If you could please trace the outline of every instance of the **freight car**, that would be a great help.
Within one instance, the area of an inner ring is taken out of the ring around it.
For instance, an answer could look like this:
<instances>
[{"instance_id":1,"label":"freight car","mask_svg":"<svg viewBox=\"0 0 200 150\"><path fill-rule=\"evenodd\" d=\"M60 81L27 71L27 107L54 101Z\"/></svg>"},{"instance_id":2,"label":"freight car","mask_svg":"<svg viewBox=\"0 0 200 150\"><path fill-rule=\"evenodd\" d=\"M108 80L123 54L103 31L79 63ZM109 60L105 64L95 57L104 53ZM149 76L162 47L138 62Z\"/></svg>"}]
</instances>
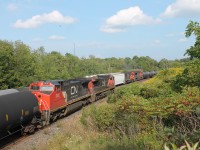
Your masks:
<instances>
[{"instance_id":1,"label":"freight car","mask_svg":"<svg viewBox=\"0 0 200 150\"><path fill-rule=\"evenodd\" d=\"M130 83L136 81L142 80L143 78L143 71L140 69L136 69L138 70L128 71L130 72L118 73L109 73L114 76L115 80L115 85L118 86L124 84Z\"/></svg>"},{"instance_id":2,"label":"freight car","mask_svg":"<svg viewBox=\"0 0 200 150\"><path fill-rule=\"evenodd\" d=\"M32 93L28 91L24 91L20 92L18 90L14 89L10 89L6 90L1 90L0 93L0 139L1 139L14 133L15 132L20 130L24 132L32 132L34 128L30 123L31 121L32 122L34 117L38 111L38 102L36 98Z\"/></svg>"},{"instance_id":3,"label":"freight car","mask_svg":"<svg viewBox=\"0 0 200 150\"><path fill-rule=\"evenodd\" d=\"M110 73L110 75L114 76L115 80L115 86L121 85L126 83L125 80L125 74L123 73Z\"/></svg>"}]
</instances>

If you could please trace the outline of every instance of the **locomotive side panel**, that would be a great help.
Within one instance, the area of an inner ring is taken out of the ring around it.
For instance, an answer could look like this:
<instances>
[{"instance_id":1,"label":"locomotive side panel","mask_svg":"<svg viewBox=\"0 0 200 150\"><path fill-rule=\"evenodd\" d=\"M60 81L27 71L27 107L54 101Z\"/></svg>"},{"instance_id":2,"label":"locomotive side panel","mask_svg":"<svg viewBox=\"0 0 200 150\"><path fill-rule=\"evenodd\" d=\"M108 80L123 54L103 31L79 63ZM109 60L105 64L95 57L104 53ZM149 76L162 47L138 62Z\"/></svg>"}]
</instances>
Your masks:
<instances>
[{"instance_id":1,"label":"locomotive side panel","mask_svg":"<svg viewBox=\"0 0 200 150\"><path fill-rule=\"evenodd\" d=\"M86 96L88 94L88 90L86 86L88 84L84 84L83 82L77 80L75 81L66 81L64 84L64 85L63 89L62 89L67 98L67 101L69 101L79 98L83 96Z\"/></svg>"},{"instance_id":2,"label":"locomotive side panel","mask_svg":"<svg viewBox=\"0 0 200 150\"><path fill-rule=\"evenodd\" d=\"M132 70L131 72L127 72L123 73L125 74L125 81L126 83L130 83L134 81L135 79L135 74Z\"/></svg>"}]
</instances>

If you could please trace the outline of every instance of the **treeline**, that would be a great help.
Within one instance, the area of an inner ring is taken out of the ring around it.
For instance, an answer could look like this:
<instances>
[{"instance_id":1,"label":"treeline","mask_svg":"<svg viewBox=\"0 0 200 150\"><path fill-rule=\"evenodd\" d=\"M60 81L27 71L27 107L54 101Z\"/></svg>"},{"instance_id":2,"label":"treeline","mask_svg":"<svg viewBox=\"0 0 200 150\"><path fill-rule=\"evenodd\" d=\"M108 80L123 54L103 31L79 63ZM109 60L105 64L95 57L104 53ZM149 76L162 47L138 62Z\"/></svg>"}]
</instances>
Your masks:
<instances>
[{"instance_id":1,"label":"treeline","mask_svg":"<svg viewBox=\"0 0 200 150\"><path fill-rule=\"evenodd\" d=\"M163 59L158 62L155 60L147 56L143 57L134 56L133 58L125 57L127 58L114 58L116 57L101 59L91 55L89 58L80 58L69 53L63 55L57 51L53 51L49 53L45 51L44 47L33 50L27 45L21 41L17 41L13 42L0 40L0 89L14 88L19 87L26 86L30 83L37 80L62 79L66 79L84 76L94 74L124 71L135 69L142 69L145 71L149 71L167 68L174 67L178 67L182 66L187 59L171 61Z\"/></svg>"}]
</instances>

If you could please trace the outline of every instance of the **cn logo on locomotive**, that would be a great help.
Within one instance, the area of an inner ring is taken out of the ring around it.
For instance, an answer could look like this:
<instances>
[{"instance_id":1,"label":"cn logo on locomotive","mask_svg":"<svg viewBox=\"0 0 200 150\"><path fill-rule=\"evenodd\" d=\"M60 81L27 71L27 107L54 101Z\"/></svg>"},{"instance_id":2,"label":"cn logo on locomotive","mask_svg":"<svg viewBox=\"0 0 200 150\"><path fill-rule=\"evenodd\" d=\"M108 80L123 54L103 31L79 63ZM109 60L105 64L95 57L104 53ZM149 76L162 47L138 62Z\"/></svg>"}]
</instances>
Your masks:
<instances>
[{"instance_id":1,"label":"cn logo on locomotive","mask_svg":"<svg viewBox=\"0 0 200 150\"><path fill-rule=\"evenodd\" d=\"M78 86L72 86L71 89L71 95L77 94L78 92Z\"/></svg>"}]
</instances>

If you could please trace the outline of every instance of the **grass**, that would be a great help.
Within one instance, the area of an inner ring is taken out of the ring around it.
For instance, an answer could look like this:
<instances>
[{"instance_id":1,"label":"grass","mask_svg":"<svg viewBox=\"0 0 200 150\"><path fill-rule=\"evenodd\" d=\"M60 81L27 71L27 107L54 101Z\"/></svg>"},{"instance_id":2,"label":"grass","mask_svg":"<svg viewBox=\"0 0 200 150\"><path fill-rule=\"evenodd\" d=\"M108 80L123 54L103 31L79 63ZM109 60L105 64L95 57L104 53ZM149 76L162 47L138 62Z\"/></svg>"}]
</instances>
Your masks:
<instances>
[{"instance_id":1,"label":"grass","mask_svg":"<svg viewBox=\"0 0 200 150\"><path fill-rule=\"evenodd\" d=\"M57 122L56 126L59 128L59 132L54 135L47 143L48 144L40 146L40 149L43 150L90 150L97 149L103 149L103 147L101 148L101 144L103 146L103 144L106 140L107 135L104 133L97 132L95 129L92 129L85 126L81 123L80 122L80 118L81 114L78 114L72 118L65 120L65 119L58 122ZM47 134L46 132L43 134ZM84 109L88 109L88 106L87 108ZM102 105L101 102L100 105Z\"/></svg>"}]
</instances>

